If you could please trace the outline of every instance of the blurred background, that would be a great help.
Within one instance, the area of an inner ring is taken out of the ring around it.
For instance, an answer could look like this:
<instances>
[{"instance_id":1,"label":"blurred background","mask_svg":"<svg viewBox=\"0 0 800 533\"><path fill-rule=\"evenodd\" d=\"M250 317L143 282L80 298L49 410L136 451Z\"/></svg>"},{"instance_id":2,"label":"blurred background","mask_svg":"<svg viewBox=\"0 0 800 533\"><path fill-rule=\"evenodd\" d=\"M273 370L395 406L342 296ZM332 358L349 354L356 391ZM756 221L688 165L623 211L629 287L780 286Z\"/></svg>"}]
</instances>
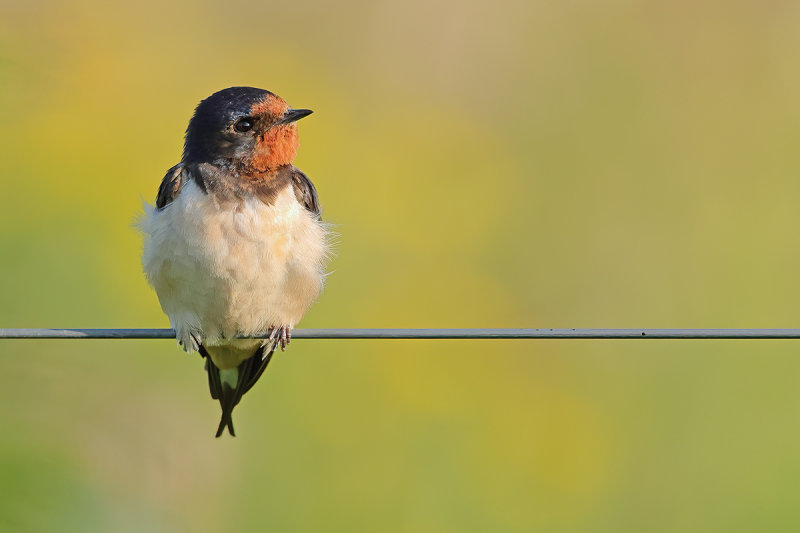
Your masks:
<instances>
[{"instance_id":1,"label":"blurred background","mask_svg":"<svg viewBox=\"0 0 800 533\"><path fill-rule=\"evenodd\" d=\"M328 219L341 235L325 293L299 327L797 327L799 323L800 133L800 6L797 2L576 0L564 2L414 0L268 3L195 1L110 3L96 0L0 2L0 327L169 327L140 270L141 238L134 226L143 200L152 202L163 173L180 158L183 131L198 100L228 85L263 87L317 113L301 123L298 165L315 181ZM800 460L800 343L784 341L296 341L274 360L266 376L234 412L239 438L213 439L220 408L209 397L201 358L180 353L172 341L0 341L0 531L380 531L384 532L553 531L786 531L800 528L797 489Z\"/></svg>"}]
</instances>

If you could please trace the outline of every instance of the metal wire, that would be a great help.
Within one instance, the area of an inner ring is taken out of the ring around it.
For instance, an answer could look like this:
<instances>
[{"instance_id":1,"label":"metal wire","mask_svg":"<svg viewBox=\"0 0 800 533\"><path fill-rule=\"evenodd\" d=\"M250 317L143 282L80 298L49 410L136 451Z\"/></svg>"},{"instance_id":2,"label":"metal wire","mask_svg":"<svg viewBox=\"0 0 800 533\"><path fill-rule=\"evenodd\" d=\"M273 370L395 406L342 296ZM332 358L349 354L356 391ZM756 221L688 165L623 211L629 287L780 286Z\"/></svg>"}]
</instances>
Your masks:
<instances>
[{"instance_id":1,"label":"metal wire","mask_svg":"<svg viewBox=\"0 0 800 533\"><path fill-rule=\"evenodd\" d=\"M493 329L393 329L389 328L361 329L297 329L292 331L292 337L298 339L800 339L800 329L583 329L579 328L559 329L534 328L512 329L507 328ZM175 339L174 329L11 329L0 329L0 338L13 339ZM268 334L255 335L251 338L265 338Z\"/></svg>"}]
</instances>

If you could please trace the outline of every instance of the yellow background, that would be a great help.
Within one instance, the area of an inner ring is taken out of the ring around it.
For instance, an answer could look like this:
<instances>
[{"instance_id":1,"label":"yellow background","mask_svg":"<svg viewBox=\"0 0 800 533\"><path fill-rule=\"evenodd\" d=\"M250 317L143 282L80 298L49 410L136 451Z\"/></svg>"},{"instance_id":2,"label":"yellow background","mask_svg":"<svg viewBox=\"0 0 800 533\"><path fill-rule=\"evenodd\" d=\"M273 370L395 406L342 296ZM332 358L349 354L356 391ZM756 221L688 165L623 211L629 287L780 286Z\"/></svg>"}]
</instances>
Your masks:
<instances>
[{"instance_id":1,"label":"yellow background","mask_svg":"<svg viewBox=\"0 0 800 533\"><path fill-rule=\"evenodd\" d=\"M184 2L0 1L0 327L168 327L168 323L140 272L140 237L132 226L144 200L152 201L162 175L180 156L184 128L197 101L231 84L265 87L315 114L301 123L298 165L316 182L325 213L340 235L328 287L300 327L794 327L800 315L800 209L800 3L788 1L499 1ZM788 531L800 528L797 500L800 466L800 343L784 341L295 341L234 412L239 438L213 439L220 408L209 398L201 358L180 353L171 341L0 341L0 531L379 531L383 532L556 531Z\"/></svg>"}]
</instances>

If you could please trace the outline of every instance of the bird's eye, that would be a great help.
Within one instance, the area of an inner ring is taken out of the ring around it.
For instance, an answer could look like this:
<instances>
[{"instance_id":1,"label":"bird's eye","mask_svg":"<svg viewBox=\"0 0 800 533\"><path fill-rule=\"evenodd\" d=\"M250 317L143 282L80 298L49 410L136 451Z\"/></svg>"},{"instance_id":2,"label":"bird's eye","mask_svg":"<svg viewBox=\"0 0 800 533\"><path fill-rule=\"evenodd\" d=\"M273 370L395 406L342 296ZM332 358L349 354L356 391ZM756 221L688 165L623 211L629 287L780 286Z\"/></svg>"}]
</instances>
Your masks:
<instances>
[{"instance_id":1,"label":"bird's eye","mask_svg":"<svg viewBox=\"0 0 800 533\"><path fill-rule=\"evenodd\" d=\"M239 132L245 132L249 131L252 127L252 119L249 117L243 117L239 119L234 123L234 129Z\"/></svg>"}]
</instances>

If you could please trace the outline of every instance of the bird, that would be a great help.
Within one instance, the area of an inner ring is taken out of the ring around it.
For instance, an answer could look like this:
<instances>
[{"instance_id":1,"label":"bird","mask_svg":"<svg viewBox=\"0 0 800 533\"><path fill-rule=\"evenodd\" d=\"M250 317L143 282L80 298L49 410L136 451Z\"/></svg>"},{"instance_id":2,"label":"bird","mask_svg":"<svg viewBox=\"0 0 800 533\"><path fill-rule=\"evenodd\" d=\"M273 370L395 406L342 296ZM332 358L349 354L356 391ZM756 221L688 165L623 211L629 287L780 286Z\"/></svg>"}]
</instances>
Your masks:
<instances>
[{"instance_id":1,"label":"bird","mask_svg":"<svg viewBox=\"0 0 800 533\"><path fill-rule=\"evenodd\" d=\"M298 151L297 121L311 114L312 110L291 108L284 99L269 91L252 87L228 87L207 97L197 105L186 130L181 162L169 169L159 185L154 206L144 202L144 213L138 224L144 236L142 264L146 279L154 289L175 333L178 344L187 353L198 352L204 359L211 398L220 402L222 414L215 437L220 437L226 428L231 436L235 436L231 412L262 375L279 345L283 352L291 340L291 331L322 292L331 248L329 227L323 222L316 187L306 175L292 164Z\"/></svg>"}]
</instances>

